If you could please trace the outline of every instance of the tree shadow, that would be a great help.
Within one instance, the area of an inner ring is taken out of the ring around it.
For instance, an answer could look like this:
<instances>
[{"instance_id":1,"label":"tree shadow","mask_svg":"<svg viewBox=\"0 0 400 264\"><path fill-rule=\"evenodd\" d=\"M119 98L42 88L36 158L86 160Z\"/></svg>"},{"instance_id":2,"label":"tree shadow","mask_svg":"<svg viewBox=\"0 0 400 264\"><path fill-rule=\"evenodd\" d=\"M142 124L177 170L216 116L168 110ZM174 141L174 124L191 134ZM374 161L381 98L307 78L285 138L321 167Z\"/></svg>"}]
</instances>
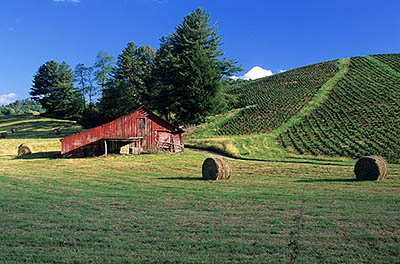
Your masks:
<instances>
[{"instance_id":1,"label":"tree shadow","mask_svg":"<svg viewBox=\"0 0 400 264\"><path fill-rule=\"evenodd\" d=\"M16 159L53 159L61 158L61 152L59 151L49 151L47 152L38 152L21 156L18 156L14 158Z\"/></svg>"},{"instance_id":2,"label":"tree shadow","mask_svg":"<svg viewBox=\"0 0 400 264\"><path fill-rule=\"evenodd\" d=\"M160 177L156 179L161 180L178 180L195 181L200 181L205 180L201 177Z\"/></svg>"},{"instance_id":3,"label":"tree shadow","mask_svg":"<svg viewBox=\"0 0 400 264\"><path fill-rule=\"evenodd\" d=\"M314 182L356 182L360 181L354 178L351 179L318 179L302 180L296 180L295 182L311 183Z\"/></svg>"},{"instance_id":4,"label":"tree shadow","mask_svg":"<svg viewBox=\"0 0 400 264\"><path fill-rule=\"evenodd\" d=\"M17 115L19 116L8 117L0 120L0 130L8 133L7 139L34 138L61 138L75 134L80 132L83 130L78 128L76 123L73 123L67 120L44 120L45 117L41 116L23 115ZM61 129L61 133L57 135L54 131L56 129ZM12 129L17 130L12 134Z\"/></svg>"}]
</instances>

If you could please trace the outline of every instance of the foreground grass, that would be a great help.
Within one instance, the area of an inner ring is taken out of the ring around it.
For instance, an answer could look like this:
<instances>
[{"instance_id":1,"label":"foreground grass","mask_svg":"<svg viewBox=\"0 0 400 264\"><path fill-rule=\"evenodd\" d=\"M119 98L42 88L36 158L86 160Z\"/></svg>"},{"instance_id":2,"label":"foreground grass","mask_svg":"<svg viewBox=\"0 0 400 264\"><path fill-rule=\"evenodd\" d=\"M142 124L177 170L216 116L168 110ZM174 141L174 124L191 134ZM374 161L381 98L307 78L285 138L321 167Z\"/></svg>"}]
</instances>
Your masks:
<instances>
[{"instance_id":1,"label":"foreground grass","mask_svg":"<svg viewBox=\"0 0 400 264\"><path fill-rule=\"evenodd\" d=\"M400 263L400 170L391 169L388 179L382 182L356 182L351 168L231 161L233 176L228 182L201 181L201 164L206 156L189 151L182 154L172 155L114 156L107 158L69 159L18 159L11 157L0 157L0 262L114 262L184 262L193 263L254 262L288 262L294 250L300 206L304 197L303 216L299 241L298 263Z\"/></svg>"}]
</instances>

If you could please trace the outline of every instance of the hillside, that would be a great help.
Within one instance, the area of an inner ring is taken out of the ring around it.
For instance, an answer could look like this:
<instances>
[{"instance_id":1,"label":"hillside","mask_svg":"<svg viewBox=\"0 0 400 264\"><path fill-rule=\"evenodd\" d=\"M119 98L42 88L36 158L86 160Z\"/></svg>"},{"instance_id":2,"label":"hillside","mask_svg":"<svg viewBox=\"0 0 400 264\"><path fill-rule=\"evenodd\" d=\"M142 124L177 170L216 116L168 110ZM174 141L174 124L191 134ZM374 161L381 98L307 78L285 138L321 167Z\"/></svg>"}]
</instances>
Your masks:
<instances>
[{"instance_id":1,"label":"hillside","mask_svg":"<svg viewBox=\"0 0 400 264\"><path fill-rule=\"evenodd\" d=\"M234 86L227 90L227 94L237 99L231 103L233 110L225 116L216 117L198 128L189 138L187 142L191 145L219 150L234 156L263 159L282 158L317 157L323 159L345 157L353 159L363 155L378 154L383 156L391 162L400 162L400 140L398 136L400 129L400 54L382 54L363 57L354 57L342 60L325 62L299 68L261 79Z\"/></svg>"},{"instance_id":2,"label":"hillside","mask_svg":"<svg viewBox=\"0 0 400 264\"><path fill-rule=\"evenodd\" d=\"M232 108L237 109L244 108L233 117L225 121L219 128L217 132L220 135L228 135L247 134L269 132L285 122L308 102L318 90L325 83L337 73L338 69L337 65L339 61L332 61L321 63L307 66L269 77L232 87L227 93L237 99L230 103Z\"/></svg>"},{"instance_id":3,"label":"hillside","mask_svg":"<svg viewBox=\"0 0 400 264\"><path fill-rule=\"evenodd\" d=\"M61 149L59 139L78 132L82 130L81 126L72 121L49 118L30 114L23 114L21 115L16 115L0 117L0 133L7 133L7 137L0 139L0 155L16 155L18 146L23 143L27 143L31 144L35 152L59 152ZM56 135L53 131L57 128L61 129L61 135ZM11 132L12 129L17 129L16 133Z\"/></svg>"},{"instance_id":4,"label":"hillside","mask_svg":"<svg viewBox=\"0 0 400 264\"><path fill-rule=\"evenodd\" d=\"M302 118L301 122L293 126L281 135L281 142L284 147L290 146L299 153L321 154L331 156L346 156L355 158L372 153L381 155L392 162L400 160L400 140L399 136L400 130L400 73L396 72L391 68L370 57L357 57L351 59L349 72L337 83L326 101L313 112Z\"/></svg>"}]
</instances>

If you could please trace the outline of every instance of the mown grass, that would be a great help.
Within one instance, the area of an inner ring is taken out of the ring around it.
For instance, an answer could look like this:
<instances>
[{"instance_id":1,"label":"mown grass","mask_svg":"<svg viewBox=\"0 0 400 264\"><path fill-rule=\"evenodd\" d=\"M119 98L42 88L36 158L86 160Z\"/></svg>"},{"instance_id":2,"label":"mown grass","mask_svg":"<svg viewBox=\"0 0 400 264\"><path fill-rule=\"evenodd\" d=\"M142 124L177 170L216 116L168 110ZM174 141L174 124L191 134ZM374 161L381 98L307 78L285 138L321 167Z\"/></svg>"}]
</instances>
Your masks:
<instances>
[{"instance_id":1,"label":"mown grass","mask_svg":"<svg viewBox=\"0 0 400 264\"><path fill-rule=\"evenodd\" d=\"M18 146L23 143L29 143L33 148L35 152L41 152L60 151L61 145L59 139L82 131L81 127L76 122L67 120L63 120L32 115L33 114L26 114L22 115L16 115L9 117L0 117L0 132L6 132L8 135L6 139L0 139L0 155L15 155L17 152ZM61 129L61 135L56 135L53 131L57 128ZM12 128L17 129L17 133L11 133Z\"/></svg>"},{"instance_id":2,"label":"mown grass","mask_svg":"<svg viewBox=\"0 0 400 264\"><path fill-rule=\"evenodd\" d=\"M388 179L382 182L355 182L352 168L310 165L231 161L233 172L231 180L218 182L201 180L201 165L206 155L187 150L183 154L165 155L118 156L81 159L18 159L14 157L0 157L0 263L43 262L77 263L90 262L127 263L158 263L162 262L197 263L287 263L292 255L301 202L304 198L303 216L299 242L298 263L398 263L400 259L400 170L391 168Z\"/></svg>"}]
</instances>

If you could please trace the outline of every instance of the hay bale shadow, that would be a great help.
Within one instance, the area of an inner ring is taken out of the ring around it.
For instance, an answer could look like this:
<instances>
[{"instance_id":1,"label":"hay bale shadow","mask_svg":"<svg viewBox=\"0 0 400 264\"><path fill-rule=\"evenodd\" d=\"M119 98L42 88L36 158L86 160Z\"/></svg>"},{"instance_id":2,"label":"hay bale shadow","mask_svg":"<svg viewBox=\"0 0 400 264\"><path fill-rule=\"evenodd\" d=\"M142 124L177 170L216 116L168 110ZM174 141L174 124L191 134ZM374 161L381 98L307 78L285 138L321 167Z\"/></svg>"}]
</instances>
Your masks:
<instances>
[{"instance_id":1,"label":"hay bale shadow","mask_svg":"<svg viewBox=\"0 0 400 264\"><path fill-rule=\"evenodd\" d=\"M20 156L15 157L15 159L56 159L61 158L61 152L59 151L50 151L46 152L38 152L26 155Z\"/></svg>"},{"instance_id":2,"label":"hay bale shadow","mask_svg":"<svg viewBox=\"0 0 400 264\"><path fill-rule=\"evenodd\" d=\"M195 181L201 181L205 180L201 177L160 177L156 179L161 180L178 180Z\"/></svg>"},{"instance_id":3,"label":"hay bale shadow","mask_svg":"<svg viewBox=\"0 0 400 264\"><path fill-rule=\"evenodd\" d=\"M311 183L316 182L358 182L358 180L353 178L349 179L318 179L302 180L296 180L295 182Z\"/></svg>"}]
</instances>

